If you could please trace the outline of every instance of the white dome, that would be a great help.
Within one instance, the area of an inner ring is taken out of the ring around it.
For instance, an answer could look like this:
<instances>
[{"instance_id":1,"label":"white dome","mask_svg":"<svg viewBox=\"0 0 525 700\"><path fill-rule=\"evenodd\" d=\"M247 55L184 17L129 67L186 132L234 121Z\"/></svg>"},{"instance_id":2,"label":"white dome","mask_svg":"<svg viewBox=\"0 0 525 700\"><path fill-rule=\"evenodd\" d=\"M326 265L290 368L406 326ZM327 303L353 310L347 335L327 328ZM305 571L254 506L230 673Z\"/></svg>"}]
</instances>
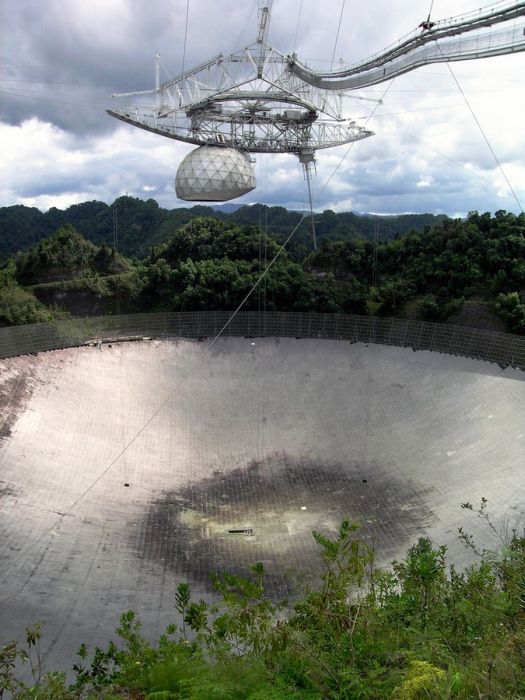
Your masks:
<instances>
[{"instance_id":1,"label":"white dome","mask_svg":"<svg viewBox=\"0 0 525 700\"><path fill-rule=\"evenodd\" d=\"M182 161L178 169L175 181L175 188L177 196L181 199L189 201L225 201L239 197L254 189L256 185L255 177L250 161L238 150L228 147L213 145L204 145L190 152Z\"/></svg>"}]
</instances>

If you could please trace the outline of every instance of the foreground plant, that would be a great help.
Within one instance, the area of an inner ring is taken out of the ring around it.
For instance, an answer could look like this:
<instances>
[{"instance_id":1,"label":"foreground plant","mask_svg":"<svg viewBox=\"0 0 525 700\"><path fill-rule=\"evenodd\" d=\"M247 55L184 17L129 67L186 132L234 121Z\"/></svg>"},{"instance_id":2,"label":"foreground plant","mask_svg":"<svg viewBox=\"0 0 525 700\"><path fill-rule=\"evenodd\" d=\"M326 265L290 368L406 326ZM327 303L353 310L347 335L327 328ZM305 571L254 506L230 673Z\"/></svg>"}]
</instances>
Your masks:
<instances>
[{"instance_id":1,"label":"foreground plant","mask_svg":"<svg viewBox=\"0 0 525 700\"><path fill-rule=\"evenodd\" d=\"M0 700L6 691L10 696L21 700L33 698L40 700L73 700L77 697L67 686L65 673L53 672L46 673L43 664L40 647L41 631L41 625L37 623L25 629L25 649L13 641L0 648ZM16 668L19 663L28 663L33 681L31 686L16 678Z\"/></svg>"},{"instance_id":2,"label":"foreground plant","mask_svg":"<svg viewBox=\"0 0 525 700\"><path fill-rule=\"evenodd\" d=\"M255 564L248 579L226 573L215 577L215 587L222 601L218 606L194 600L187 583L178 584L174 602L181 623L170 625L153 645L142 636L140 623L132 611L122 614L117 633L118 640L90 653L85 644L80 648L74 684L67 689L62 675L45 675L38 659L39 628L29 643L36 683L31 689L15 683L12 671L21 651L10 645L0 659L0 672L16 698L85 698L113 700L124 697L137 700L214 699L278 700L293 697L305 700L367 698L409 700L420 698L525 698L525 534L514 527L502 539L500 553L478 549L473 539L460 531L460 536L478 559L461 573L446 564L446 547L435 547L429 539L421 538L408 551L405 558L384 571L374 565L374 547L362 537L357 524L344 520L335 538L314 531L324 563L319 586L308 591L291 607L273 604L265 594L263 564ZM486 500L476 509L469 504L463 506L477 515L499 536L487 513Z\"/></svg>"}]
</instances>

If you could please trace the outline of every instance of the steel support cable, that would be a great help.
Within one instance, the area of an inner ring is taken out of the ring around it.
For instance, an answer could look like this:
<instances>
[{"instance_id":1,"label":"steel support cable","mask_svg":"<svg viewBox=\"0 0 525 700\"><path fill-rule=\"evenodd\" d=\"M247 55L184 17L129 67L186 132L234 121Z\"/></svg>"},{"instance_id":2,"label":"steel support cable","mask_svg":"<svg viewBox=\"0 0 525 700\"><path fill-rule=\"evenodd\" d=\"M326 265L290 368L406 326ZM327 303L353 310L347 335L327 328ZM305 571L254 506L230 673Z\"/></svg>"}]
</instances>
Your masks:
<instances>
[{"instance_id":1,"label":"steel support cable","mask_svg":"<svg viewBox=\"0 0 525 700\"><path fill-rule=\"evenodd\" d=\"M118 255L118 199L114 201L113 218L113 235L114 257L114 274L117 275L116 282L117 304L117 314L120 315L121 308L120 291L120 276L117 271Z\"/></svg>"},{"instance_id":2,"label":"steel support cable","mask_svg":"<svg viewBox=\"0 0 525 700\"><path fill-rule=\"evenodd\" d=\"M345 5L346 0L342 0L341 10L340 13L337 30L335 38L334 46L331 58L330 66L330 70L332 70L336 51L338 42L341 25L344 11Z\"/></svg>"},{"instance_id":3,"label":"steel support cable","mask_svg":"<svg viewBox=\"0 0 525 700\"><path fill-rule=\"evenodd\" d=\"M464 102L452 105L445 105L416 109L407 109L400 112L384 112L378 115L374 115L373 119L384 119L390 117L396 117L403 116L407 114L417 114L425 112L432 112L443 111L452 112L453 110L464 109ZM367 117L355 117L356 121L369 119ZM388 103L392 106L400 103Z\"/></svg>"},{"instance_id":4,"label":"steel support cable","mask_svg":"<svg viewBox=\"0 0 525 700\"><path fill-rule=\"evenodd\" d=\"M431 0L430 7L427 19L427 22L429 22L431 17L432 10L433 8L434 0Z\"/></svg>"},{"instance_id":5,"label":"steel support cable","mask_svg":"<svg viewBox=\"0 0 525 700\"><path fill-rule=\"evenodd\" d=\"M184 81L185 75L185 70L186 50L187 44L188 28L189 10L190 0L187 0L186 6L185 29L183 46L182 65L182 72L181 70L182 77L182 81Z\"/></svg>"},{"instance_id":6,"label":"steel support cable","mask_svg":"<svg viewBox=\"0 0 525 700\"><path fill-rule=\"evenodd\" d=\"M264 252L264 268L265 270L267 265L268 247L268 209L265 209L265 229ZM267 299L267 277L264 280L263 294L264 304L265 311L266 311ZM266 314L265 312L264 321L264 333L266 336Z\"/></svg>"},{"instance_id":7,"label":"steel support cable","mask_svg":"<svg viewBox=\"0 0 525 700\"><path fill-rule=\"evenodd\" d=\"M260 460L262 456L261 441L261 387L260 366L257 362L257 458ZM263 206L260 202L259 207L259 248L258 269L259 277L262 273L263 269L263 239L264 235L263 231L262 218ZM263 297L262 299L263 290L260 286L258 294L258 317L257 322L258 330L260 331L263 314Z\"/></svg>"},{"instance_id":8,"label":"steel support cable","mask_svg":"<svg viewBox=\"0 0 525 700\"><path fill-rule=\"evenodd\" d=\"M260 367L260 363L257 361L257 458L262 461L264 437L261 430L262 422L262 412L264 404L262 393ZM258 262L258 273L260 277L266 267L266 249L265 245L267 232L263 223L263 204L259 202L259 239ZM258 332L261 332L262 323L266 310L266 303L265 288L261 285L258 292ZM264 166L263 171L263 180L266 181L266 169ZM264 209L265 214L267 209ZM260 532L263 529L259 528Z\"/></svg>"},{"instance_id":9,"label":"steel support cable","mask_svg":"<svg viewBox=\"0 0 525 700\"><path fill-rule=\"evenodd\" d=\"M370 428L371 400L372 396L372 382L373 378L372 374L371 357L371 353L366 353L365 359L366 375L365 408L363 418L363 447L362 466L366 469L368 462L368 451ZM375 312L377 276L377 256L379 240L379 218L377 218L375 223L373 244L372 267L372 280L371 299L372 303L371 312L372 315L371 322L374 331L371 335L373 340L375 340L375 327L376 321Z\"/></svg>"},{"instance_id":10,"label":"steel support cable","mask_svg":"<svg viewBox=\"0 0 525 700\"><path fill-rule=\"evenodd\" d=\"M263 236L262 215L263 207L262 203L259 203L259 239L258 262L258 271L259 275L262 274L262 258ZM262 291L260 288L258 296L258 308L259 316L258 321L260 325L261 318L261 311Z\"/></svg>"},{"instance_id":11,"label":"steel support cable","mask_svg":"<svg viewBox=\"0 0 525 700\"><path fill-rule=\"evenodd\" d=\"M310 167L311 163L303 163L304 173L307 184L308 197L309 209L311 220L311 225L314 251L317 250L317 244L315 224L315 219L313 205L311 182L311 177L312 175Z\"/></svg>"},{"instance_id":12,"label":"steel support cable","mask_svg":"<svg viewBox=\"0 0 525 700\"><path fill-rule=\"evenodd\" d=\"M449 63L446 64L446 65L466 104L494 159L505 181L521 212L524 211L521 205L520 201L513 188L485 132L472 107Z\"/></svg>"},{"instance_id":13,"label":"steel support cable","mask_svg":"<svg viewBox=\"0 0 525 700\"><path fill-rule=\"evenodd\" d=\"M479 173L466 167L460 162L451 158L408 131L405 135L417 143L432 151L448 162L466 171L469 175L473 175L489 185L493 186L493 182ZM435 111L438 109L445 109L449 110L453 107L434 107L433 108L417 110L406 110L401 113L384 113L380 115L375 115L375 119L381 119L391 117L401 116L407 112L413 113L427 111ZM525 200L518 198L513 190L508 190L505 194L509 197L514 198L519 204L520 208L525 204ZM357 119L366 119L367 123L372 117L372 115ZM452 108L456 109L463 105L458 105Z\"/></svg>"},{"instance_id":14,"label":"steel support cable","mask_svg":"<svg viewBox=\"0 0 525 700\"><path fill-rule=\"evenodd\" d=\"M319 88L335 90L342 89L351 89L376 84L424 65L443 61L443 57L435 52L430 51L427 45L432 42L449 40L445 46L450 49L446 61L465 60L525 51L525 41L521 33L506 29L491 31L485 44L481 45L478 38L470 47L467 39L452 40L457 36L523 16L525 12L525 2L520 2L505 10L485 14L467 21L462 18L454 24L449 20L437 21L430 31L417 33L376 55L348 69L329 73L315 72L294 58L290 59L289 66L290 71L306 82ZM494 37L503 37L499 44L494 44Z\"/></svg>"},{"instance_id":15,"label":"steel support cable","mask_svg":"<svg viewBox=\"0 0 525 700\"><path fill-rule=\"evenodd\" d=\"M262 469L263 457L263 447L262 443L263 423L262 418L263 404L262 391L263 381L261 375L261 365L259 353L259 346L252 349L255 360L256 390L256 462L259 469ZM258 271L259 277L262 273L263 269L262 261L263 257L263 227L262 222L263 204L259 202L259 230ZM263 557L263 534L261 509L259 507L256 512L257 530L259 538L259 560L262 561ZM262 317L262 288L260 287L258 293L258 305L257 328L260 333Z\"/></svg>"},{"instance_id":16,"label":"steel support cable","mask_svg":"<svg viewBox=\"0 0 525 700\"><path fill-rule=\"evenodd\" d=\"M261 433L261 458L265 458L264 457L266 447L265 436L266 419L264 413L266 396L264 391L265 385L264 380L261 384L261 406L262 410ZM264 211L264 264L263 269L265 270L268 263L268 207ZM266 295L268 287L268 278L264 277L263 296L264 322L263 331L265 337L266 335ZM259 528L261 534L259 538L260 544L260 559L263 560L263 538L264 534L262 509L259 509L260 515ZM264 355L262 365L264 372Z\"/></svg>"},{"instance_id":17,"label":"steel support cable","mask_svg":"<svg viewBox=\"0 0 525 700\"><path fill-rule=\"evenodd\" d=\"M300 0L300 4L297 19L296 29L294 39L293 48L293 52L295 55L297 44L297 42L300 25L302 11L303 5L303 0Z\"/></svg>"},{"instance_id":18,"label":"steel support cable","mask_svg":"<svg viewBox=\"0 0 525 700\"><path fill-rule=\"evenodd\" d=\"M4 571L6 573L42 541L48 535L61 525L66 517L71 516L73 511L125 454L130 448L152 423L183 385L190 375L189 371L169 392L152 414L112 460L78 497L74 501L42 534L12 561ZM204 351L205 356L209 352L247 302L252 295L266 279L269 272L283 252L307 216L304 212L299 220L271 260L235 310L214 337L207 345ZM353 146L353 141L318 194L322 194ZM25 588L28 582L28 579L16 592L0 599L0 604L8 601ZM392 81L383 93L383 100L394 81ZM369 118L371 118L378 107L379 102L374 108Z\"/></svg>"},{"instance_id":19,"label":"steel support cable","mask_svg":"<svg viewBox=\"0 0 525 700\"><path fill-rule=\"evenodd\" d=\"M432 146L431 146L422 140L416 137L411 133L407 132L405 135L417 143L433 151L443 159L460 168L461 168L471 175L475 176L484 182L492 186L494 183L490 180L477 172L466 167L461 163L451 158ZM505 194L509 197L513 197L513 195L509 190ZM525 204L525 200L518 199L520 203ZM387 115L391 117L396 115Z\"/></svg>"},{"instance_id":20,"label":"steel support cable","mask_svg":"<svg viewBox=\"0 0 525 700\"><path fill-rule=\"evenodd\" d=\"M365 397L365 409L363 415L363 431L362 464L363 468L366 469L368 462L368 447L370 428L370 419L372 376L370 353L365 353L365 374L366 378ZM376 320L372 317L372 323Z\"/></svg>"},{"instance_id":21,"label":"steel support cable","mask_svg":"<svg viewBox=\"0 0 525 700\"><path fill-rule=\"evenodd\" d=\"M331 174L319 192L319 196L323 193L326 188L331 180L335 175L344 161L351 151L356 142L355 141L350 143L345 152L337 164L334 168ZM379 101L374 107L372 111L366 119L364 125L366 127L368 123L373 117L380 105L382 105L384 98L385 98L394 82L394 78L388 85L384 91Z\"/></svg>"},{"instance_id":22,"label":"steel support cable","mask_svg":"<svg viewBox=\"0 0 525 700\"><path fill-rule=\"evenodd\" d=\"M252 0L249 10L243 25L237 36L234 41L230 45L232 53L236 49L250 22L257 4L257 0Z\"/></svg>"},{"instance_id":23,"label":"steel support cable","mask_svg":"<svg viewBox=\"0 0 525 700\"><path fill-rule=\"evenodd\" d=\"M69 86L73 85L76 87L92 87L92 83L82 83L71 81L58 81L42 79L11 78L4 78L0 77L0 82L28 83L42 85L65 85Z\"/></svg>"},{"instance_id":24,"label":"steel support cable","mask_svg":"<svg viewBox=\"0 0 525 700\"><path fill-rule=\"evenodd\" d=\"M58 518L35 540L10 563L4 570L5 575L47 536L61 526L66 517L71 516L74 510L126 453L151 424L154 420L168 404L190 376L190 372L187 372L168 393L151 415L111 461L66 510L60 513ZM300 219L260 276L227 321L212 340L205 348L204 355L206 356L251 296L259 286L282 253L306 217L304 213ZM15 592L0 599L0 603L5 603L26 588L29 578Z\"/></svg>"},{"instance_id":25,"label":"steel support cable","mask_svg":"<svg viewBox=\"0 0 525 700\"><path fill-rule=\"evenodd\" d=\"M413 140L422 144L453 164L460 167L469 173L474 175L489 184L493 185L493 183L479 174L468 169L460 163L450 158L433 147L430 146L421 140L410 134L408 134ZM321 194L353 148L355 142L351 142L346 151L319 193ZM365 118L365 127L371 119L375 117L375 113L393 84L394 80L392 80L387 88L383 93L379 102L368 117ZM502 169L502 171L509 187L509 191L507 195L513 197L523 213L522 202L516 195ZM387 114L379 115L375 118L381 118L397 115ZM412 110L415 111L427 111L425 110ZM450 65L447 64L450 71ZM496 162L499 162L496 157Z\"/></svg>"},{"instance_id":26,"label":"steel support cable","mask_svg":"<svg viewBox=\"0 0 525 700\"><path fill-rule=\"evenodd\" d=\"M265 454L265 423L264 419L265 399L264 355L260 351L260 345L255 349L257 382L257 458L259 468L261 471ZM267 206L263 209L263 204L259 203L259 276L266 270L267 258ZM263 561L263 545L265 538L262 509L259 507L256 514L258 538L259 542L259 560ZM259 301L258 331L261 332L262 321L266 316L266 277L263 285L259 289ZM267 171L265 160L263 170L263 179L266 180ZM265 335L265 328L262 333Z\"/></svg>"},{"instance_id":27,"label":"steel support cable","mask_svg":"<svg viewBox=\"0 0 525 700\"><path fill-rule=\"evenodd\" d=\"M72 106L84 109L89 108L99 110L99 106L93 103L85 104L76 102L72 102L39 96L30 94L26 94L22 93L3 90L0 89L0 95L19 97L27 99L43 101ZM100 104L101 105L105 104L102 101Z\"/></svg>"},{"instance_id":28,"label":"steel support cable","mask_svg":"<svg viewBox=\"0 0 525 700\"><path fill-rule=\"evenodd\" d=\"M374 233L373 263L372 266L372 284L375 289L377 285L377 257L379 237L379 219L376 219Z\"/></svg>"},{"instance_id":29,"label":"steel support cable","mask_svg":"<svg viewBox=\"0 0 525 700\"><path fill-rule=\"evenodd\" d=\"M302 214L300 219L284 242L269 263L266 268L240 303L236 310L231 315L227 321L208 345L207 344L206 350L210 350L235 318L247 301L266 277L269 271L283 252L290 241L304 220L307 216L307 212Z\"/></svg>"},{"instance_id":30,"label":"steel support cable","mask_svg":"<svg viewBox=\"0 0 525 700\"><path fill-rule=\"evenodd\" d=\"M369 353L366 353L365 359L366 371L365 409L363 417L363 444L362 465L365 470L368 463L368 446L370 426L370 415L371 393L372 378L371 363Z\"/></svg>"}]
</instances>

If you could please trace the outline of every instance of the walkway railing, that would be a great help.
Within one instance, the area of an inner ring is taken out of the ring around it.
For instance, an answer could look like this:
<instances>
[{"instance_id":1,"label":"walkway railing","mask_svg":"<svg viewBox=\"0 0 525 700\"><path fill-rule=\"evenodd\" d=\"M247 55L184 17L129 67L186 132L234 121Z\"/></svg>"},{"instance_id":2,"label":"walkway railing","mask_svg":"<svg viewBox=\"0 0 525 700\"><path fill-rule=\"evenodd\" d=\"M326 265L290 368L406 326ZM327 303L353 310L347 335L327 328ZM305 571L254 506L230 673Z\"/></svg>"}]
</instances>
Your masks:
<instances>
[{"instance_id":1,"label":"walkway railing","mask_svg":"<svg viewBox=\"0 0 525 700\"><path fill-rule=\"evenodd\" d=\"M228 323L231 313L222 312L171 312L80 318L37 324L0 328L0 358L84 345L91 343L130 340L142 338L165 338L172 337L195 338L213 337L221 331L224 336L321 338L407 347L417 350L429 350L485 360L525 370L525 337L458 326L392 318L378 318L350 315L307 313L255 312L240 312Z\"/></svg>"}]
</instances>

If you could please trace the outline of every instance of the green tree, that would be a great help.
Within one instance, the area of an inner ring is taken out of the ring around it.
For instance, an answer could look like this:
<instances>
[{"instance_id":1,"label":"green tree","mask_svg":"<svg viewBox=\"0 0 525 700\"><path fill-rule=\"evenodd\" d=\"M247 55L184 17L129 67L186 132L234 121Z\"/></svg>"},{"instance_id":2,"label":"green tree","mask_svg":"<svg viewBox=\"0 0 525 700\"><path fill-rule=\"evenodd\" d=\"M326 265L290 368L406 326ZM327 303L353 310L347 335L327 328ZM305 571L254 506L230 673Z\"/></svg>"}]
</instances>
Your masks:
<instances>
[{"instance_id":1,"label":"green tree","mask_svg":"<svg viewBox=\"0 0 525 700\"><path fill-rule=\"evenodd\" d=\"M505 322L509 331L520 334L525 334L525 306L521 303L519 295L516 291L506 294L499 294L496 300L495 307L497 313Z\"/></svg>"},{"instance_id":2,"label":"green tree","mask_svg":"<svg viewBox=\"0 0 525 700\"><path fill-rule=\"evenodd\" d=\"M20 325L33 323L46 322L52 320L52 314L43 304L39 302L34 295L34 294L14 284L0 289L0 325Z\"/></svg>"}]
</instances>

